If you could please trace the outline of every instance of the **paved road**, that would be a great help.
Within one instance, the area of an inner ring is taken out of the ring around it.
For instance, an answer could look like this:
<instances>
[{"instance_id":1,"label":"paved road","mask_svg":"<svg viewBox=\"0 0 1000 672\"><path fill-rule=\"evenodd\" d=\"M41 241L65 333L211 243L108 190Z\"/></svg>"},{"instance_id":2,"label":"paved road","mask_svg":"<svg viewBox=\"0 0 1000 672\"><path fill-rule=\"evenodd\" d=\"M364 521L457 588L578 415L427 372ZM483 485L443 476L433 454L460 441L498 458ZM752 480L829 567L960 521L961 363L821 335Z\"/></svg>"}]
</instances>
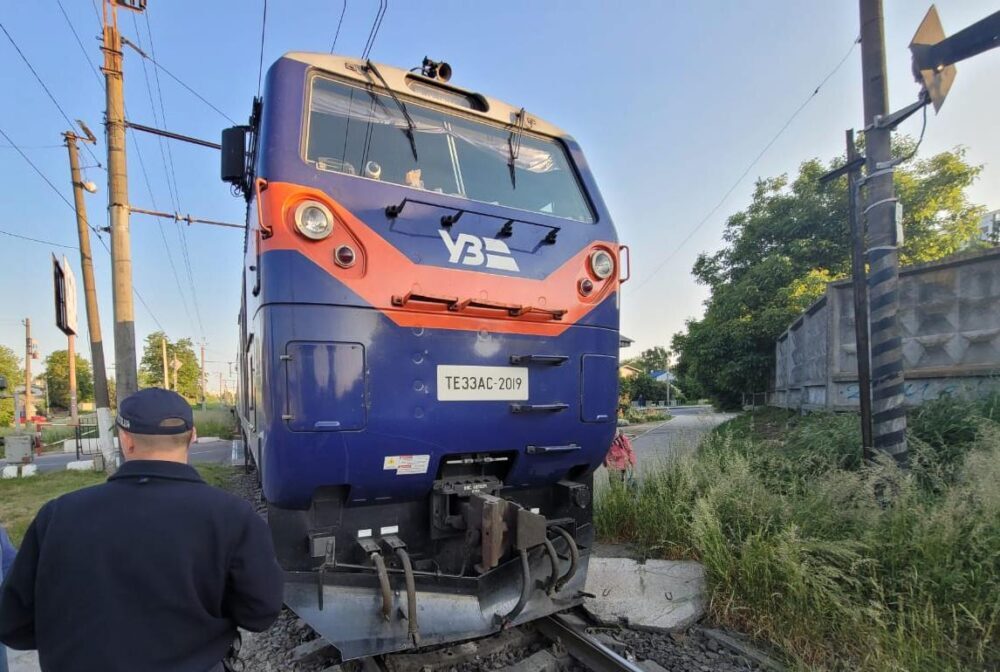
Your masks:
<instances>
[{"instance_id":1,"label":"paved road","mask_svg":"<svg viewBox=\"0 0 1000 672\"><path fill-rule=\"evenodd\" d=\"M677 407L669 409L672 419L664 423L657 424L632 438L632 442L637 458L639 471L693 451L697 446L704 434L723 422L735 416L731 413L717 413L710 407Z\"/></svg>"},{"instance_id":2,"label":"paved road","mask_svg":"<svg viewBox=\"0 0 1000 672\"><path fill-rule=\"evenodd\" d=\"M190 463L205 463L230 464L232 455L232 441L226 440L197 442L190 450ZM47 453L36 457L34 462L38 467L39 474L65 469L67 463L77 459L75 453ZM242 448L237 456L242 464ZM0 466L6 464L5 460L0 459ZM89 456L85 455L80 458L89 460Z\"/></svg>"}]
</instances>

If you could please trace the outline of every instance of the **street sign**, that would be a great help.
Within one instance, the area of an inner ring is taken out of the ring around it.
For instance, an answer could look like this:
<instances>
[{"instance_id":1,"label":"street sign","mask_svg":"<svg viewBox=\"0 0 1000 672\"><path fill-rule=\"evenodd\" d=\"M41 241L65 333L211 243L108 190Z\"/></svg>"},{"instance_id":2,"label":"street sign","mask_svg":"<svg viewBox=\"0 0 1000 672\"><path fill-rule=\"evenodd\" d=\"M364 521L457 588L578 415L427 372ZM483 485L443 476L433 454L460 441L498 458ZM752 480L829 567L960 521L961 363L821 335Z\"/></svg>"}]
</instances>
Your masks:
<instances>
[{"instance_id":1,"label":"street sign","mask_svg":"<svg viewBox=\"0 0 1000 672\"><path fill-rule=\"evenodd\" d=\"M53 254L53 263L56 321L56 325L65 335L76 335L78 326L77 317L77 293L75 276L67 258L63 256L61 263Z\"/></svg>"},{"instance_id":2,"label":"street sign","mask_svg":"<svg viewBox=\"0 0 1000 672\"><path fill-rule=\"evenodd\" d=\"M939 43L945 39L945 35L936 7L932 5L917 30L910 44L910 48L913 58L913 74L918 83L922 83L929 95L934 106L935 112L939 111L954 81L957 71L954 65L927 67L925 55L930 47Z\"/></svg>"}]
</instances>

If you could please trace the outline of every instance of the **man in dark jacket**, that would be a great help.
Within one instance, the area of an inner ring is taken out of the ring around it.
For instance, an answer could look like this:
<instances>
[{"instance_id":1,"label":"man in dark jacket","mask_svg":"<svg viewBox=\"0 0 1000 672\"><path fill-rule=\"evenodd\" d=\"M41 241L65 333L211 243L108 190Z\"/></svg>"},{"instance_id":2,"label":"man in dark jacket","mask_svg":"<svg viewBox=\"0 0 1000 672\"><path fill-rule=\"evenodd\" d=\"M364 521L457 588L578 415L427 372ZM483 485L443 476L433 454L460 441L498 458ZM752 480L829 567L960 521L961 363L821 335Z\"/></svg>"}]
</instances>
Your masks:
<instances>
[{"instance_id":1,"label":"man in dark jacket","mask_svg":"<svg viewBox=\"0 0 1000 672\"><path fill-rule=\"evenodd\" d=\"M207 485L187 462L187 450L195 437L191 408L178 394L160 389L145 389L122 401L118 414L119 440L126 462L107 483L66 494L44 505L27 531L16 560L0 591L0 640L15 649L38 648L40 665L45 672L82 671L121 672L216 672L240 627L257 632L270 626L281 611L282 578L267 527L246 501Z\"/></svg>"}]
</instances>

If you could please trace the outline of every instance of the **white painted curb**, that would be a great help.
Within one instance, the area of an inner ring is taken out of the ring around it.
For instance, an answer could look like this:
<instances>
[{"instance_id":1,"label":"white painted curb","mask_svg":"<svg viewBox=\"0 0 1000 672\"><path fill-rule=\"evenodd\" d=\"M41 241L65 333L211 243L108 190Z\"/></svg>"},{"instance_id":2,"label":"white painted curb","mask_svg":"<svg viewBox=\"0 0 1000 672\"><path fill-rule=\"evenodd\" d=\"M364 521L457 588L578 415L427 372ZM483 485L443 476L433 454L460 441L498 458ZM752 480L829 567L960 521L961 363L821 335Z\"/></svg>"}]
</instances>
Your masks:
<instances>
[{"instance_id":1,"label":"white painted curb","mask_svg":"<svg viewBox=\"0 0 1000 672\"><path fill-rule=\"evenodd\" d=\"M2 468L2 472L0 472L0 478L7 479L18 478L19 468L17 465L7 465Z\"/></svg>"},{"instance_id":2,"label":"white painted curb","mask_svg":"<svg viewBox=\"0 0 1000 672\"><path fill-rule=\"evenodd\" d=\"M81 460L79 461L71 461L66 464L66 469L72 471L94 471L94 460Z\"/></svg>"},{"instance_id":3,"label":"white painted curb","mask_svg":"<svg viewBox=\"0 0 1000 672\"><path fill-rule=\"evenodd\" d=\"M37 465L33 464L26 464L21 467L21 477L31 477L37 475L38 471Z\"/></svg>"}]
</instances>

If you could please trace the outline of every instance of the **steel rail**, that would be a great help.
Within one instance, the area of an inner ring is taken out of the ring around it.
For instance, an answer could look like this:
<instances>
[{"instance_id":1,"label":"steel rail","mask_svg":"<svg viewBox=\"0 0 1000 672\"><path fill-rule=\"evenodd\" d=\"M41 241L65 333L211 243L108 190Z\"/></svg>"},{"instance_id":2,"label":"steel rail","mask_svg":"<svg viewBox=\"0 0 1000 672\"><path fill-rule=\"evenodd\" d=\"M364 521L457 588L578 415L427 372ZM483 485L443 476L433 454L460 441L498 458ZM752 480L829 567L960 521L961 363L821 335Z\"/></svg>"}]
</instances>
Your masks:
<instances>
[{"instance_id":1,"label":"steel rail","mask_svg":"<svg viewBox=\"0 0 1000 672\"><path fill-rule=\"evenodd\" d=\"M584 624L575 617L565 614L555 614L532 622L547 639L559 642L570 656L594 672L644 672L643 668L629 661L587 633Z\"/></svg>"}]
</instances>

